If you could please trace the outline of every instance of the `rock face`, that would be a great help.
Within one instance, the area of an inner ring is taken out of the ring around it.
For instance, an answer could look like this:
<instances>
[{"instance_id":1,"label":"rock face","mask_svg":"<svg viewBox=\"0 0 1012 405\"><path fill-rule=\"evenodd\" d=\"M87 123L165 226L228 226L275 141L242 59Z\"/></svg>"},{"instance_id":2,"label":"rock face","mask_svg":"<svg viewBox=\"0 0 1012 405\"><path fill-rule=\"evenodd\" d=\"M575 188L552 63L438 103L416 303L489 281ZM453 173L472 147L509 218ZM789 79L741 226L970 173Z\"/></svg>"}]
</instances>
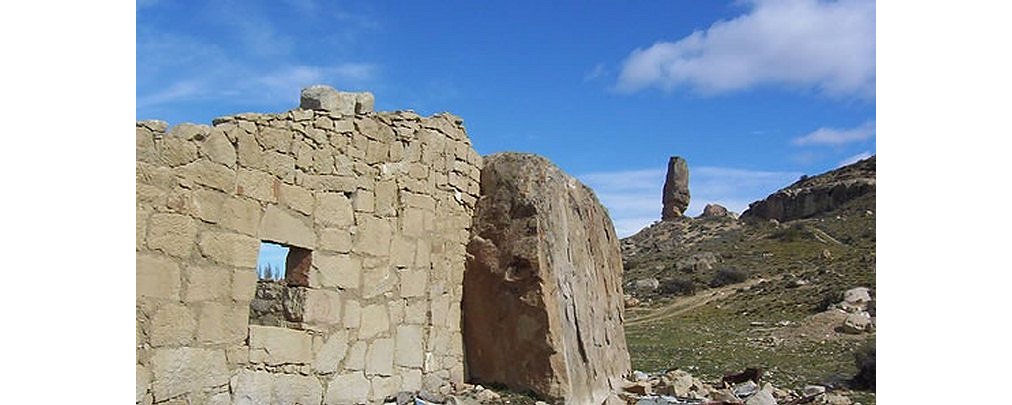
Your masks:
<instances>
[{"instance_id":1,"label":"rock face","mask_svg":"<svg viewBox=\"0 0 1012 405\"><path fill-rule=\"evenodd\" d=\"M481 175L481 196L476 206L464 280L463 319L468 373L475 382L504 384L514 389L531 390L542 396L564 400L568 404L600 404L623 386L623 376L631 371L623 328L623 294L621 284L622 263L616 235L610 218L591 190L540 156L504 152L486 157Z\"/></svg>"},{"instance_id":2,"label":"rock face","mask_svg":"<svg viewBox=\"0 0 1012 405\"><path fill-rule=\"evenodd\" d=\"M688 206L690 199L690 195L688 187L688 179L689 173L686 161L682 157L674 156L669 159L666 177L663 188L662 201L663 205L662 210L662 220L673 220L681 217Z\"/></svg>"},{"instance_id":3,"label":"rock face","mask_svg":"<svg viewBox=\"0 0 1012 405\"><path fill-rule=\"evenodd\" d=\"M833 210L856 198L875 192L875 156L814 177L805 177L786 188L780 190L761 201L753 202L741 216L742 219L775 219L781 222L796 219L805 218Z\"/></svg>"}]
</instances>

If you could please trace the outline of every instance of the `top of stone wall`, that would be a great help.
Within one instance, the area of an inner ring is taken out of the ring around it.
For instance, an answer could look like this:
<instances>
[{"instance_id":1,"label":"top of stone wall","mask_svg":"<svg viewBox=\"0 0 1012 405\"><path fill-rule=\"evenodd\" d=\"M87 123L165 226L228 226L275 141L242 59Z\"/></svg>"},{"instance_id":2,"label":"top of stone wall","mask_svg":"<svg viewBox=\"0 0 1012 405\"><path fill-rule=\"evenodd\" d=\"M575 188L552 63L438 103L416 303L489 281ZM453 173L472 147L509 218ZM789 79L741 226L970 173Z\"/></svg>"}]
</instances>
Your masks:
<instances>
[{"instance_id":1,"label":"top of stone wall","mask_svg":"<svg viewBox=\"0 0 1012 405\"><path fill-rule=\"evenodd\" d=\"M300 95L300 108L307 110L325 110L349 115L373 112L374 106L374 97L372 93L368 92L352 93L354 92L341 92L327 85L312 85L312 86L302 89Z\"/></svg>"}]
</instances>

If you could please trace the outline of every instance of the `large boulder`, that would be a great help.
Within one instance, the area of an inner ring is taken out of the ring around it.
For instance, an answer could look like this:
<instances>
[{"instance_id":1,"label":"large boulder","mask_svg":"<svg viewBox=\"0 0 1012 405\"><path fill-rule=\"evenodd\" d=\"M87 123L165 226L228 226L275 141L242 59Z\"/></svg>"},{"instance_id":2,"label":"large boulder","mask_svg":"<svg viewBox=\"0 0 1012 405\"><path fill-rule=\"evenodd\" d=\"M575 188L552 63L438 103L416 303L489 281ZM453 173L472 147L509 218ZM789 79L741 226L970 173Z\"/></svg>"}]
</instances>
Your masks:
<instances>
[{"instance_id":1,"label":"large boulder","mask_svg":"<svg viewBox=\"0 0 1012 405\"><path fill-rule=\"evenodd\" d=\"M623 378L631 369L623 328L622 262L615 231L606 211L591 190L544 158L532 154L502 153L486 157L481 175L481 196L476 206L464 280L463 307L463 327L468 375L476 382L502 384L517 390L530 390L545 398L562 399L568 404L600 404L623 387Z\"/></svg>"},{"instance_id":2,"label":"large boulder","mask_svg":"<svg viewBox=\"0 0 1012 405\"><path fill-rule=\"evenodd\" d=\"M662 220L666 221L681 218L689 204L690 198L688 183L689 173L686 160L678 156L674 156L669 159L662 197Z\"/></svg>"}]
</instances>

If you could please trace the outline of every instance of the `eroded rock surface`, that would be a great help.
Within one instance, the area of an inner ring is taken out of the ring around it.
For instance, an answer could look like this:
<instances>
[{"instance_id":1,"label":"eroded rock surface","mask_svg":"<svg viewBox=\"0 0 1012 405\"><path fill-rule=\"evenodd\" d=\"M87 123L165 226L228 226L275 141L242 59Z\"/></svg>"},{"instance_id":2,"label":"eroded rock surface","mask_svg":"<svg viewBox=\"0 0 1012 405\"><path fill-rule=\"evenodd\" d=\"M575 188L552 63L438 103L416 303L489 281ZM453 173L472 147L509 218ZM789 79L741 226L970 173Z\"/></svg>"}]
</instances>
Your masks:
<instances>
[{"instance_id":1,"label":"eroded rock surface","mask_svg":"<svg viewBox=\"0 0 1012 405\"><path fill-rule=\"evenodd\" d=\"M475 382L500 383L519 390L531 390L542 396L565 399L566 404L601 404L623 386L622 379L631 369L623 331L623 294L621 284L622 265L618 242L611 220L591 190L541 157L529 154L503 153L486 157L481 175L481 195L476 208L464 281L463 317L468 373Z\"/></svg>"},{"instance_id":2,"label":"eroded rock surface","mask_svg":"<svg viewBox=\"0 0 1012 405\"><path fill-rule=\"evenodd\" d=\"M751 203L748 209L740 215L742 219L775 219L781 222L791 220L810 217L820 213L831 211L858 197L875 192L876 188L875 183L876 160L873 156L869 158L814 177L805 177L791 185L774 193L763 200Z\"/></svg>"}]
</instances>

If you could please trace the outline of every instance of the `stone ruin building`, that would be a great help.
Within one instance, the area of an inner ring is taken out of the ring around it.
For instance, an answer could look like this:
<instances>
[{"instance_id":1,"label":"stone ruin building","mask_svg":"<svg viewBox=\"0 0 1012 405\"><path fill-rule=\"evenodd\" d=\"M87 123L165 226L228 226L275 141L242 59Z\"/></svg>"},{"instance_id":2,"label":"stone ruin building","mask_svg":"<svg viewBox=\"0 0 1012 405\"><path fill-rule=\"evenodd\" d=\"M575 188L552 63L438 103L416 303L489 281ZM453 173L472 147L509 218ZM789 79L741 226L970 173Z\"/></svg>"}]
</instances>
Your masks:
<instances>
[{"instance_id":1,"label":"stone ruin building","mask_svg":"<svg viewBox=\"0 0 1012 405\"><path fill-rule=\"evenodd\" d=\"M424 118L410 111L374 112L372 94L338 92L324 85L303 89L300 108L277 114L241 114L214 119L212 125L179 124L171 128L159 120L136 123L136 402L140 404L378 404L401 392L436 391L468 380L495 383L573 404L620 403L615 395L630 367L622 327L621 257L611 219L590 190L540 156L504 153L483 159L472 147L460 118L446 113ZM255 268L262 241L288 246L284 281L259 281Z\"/></svg>"}]
</instances>

